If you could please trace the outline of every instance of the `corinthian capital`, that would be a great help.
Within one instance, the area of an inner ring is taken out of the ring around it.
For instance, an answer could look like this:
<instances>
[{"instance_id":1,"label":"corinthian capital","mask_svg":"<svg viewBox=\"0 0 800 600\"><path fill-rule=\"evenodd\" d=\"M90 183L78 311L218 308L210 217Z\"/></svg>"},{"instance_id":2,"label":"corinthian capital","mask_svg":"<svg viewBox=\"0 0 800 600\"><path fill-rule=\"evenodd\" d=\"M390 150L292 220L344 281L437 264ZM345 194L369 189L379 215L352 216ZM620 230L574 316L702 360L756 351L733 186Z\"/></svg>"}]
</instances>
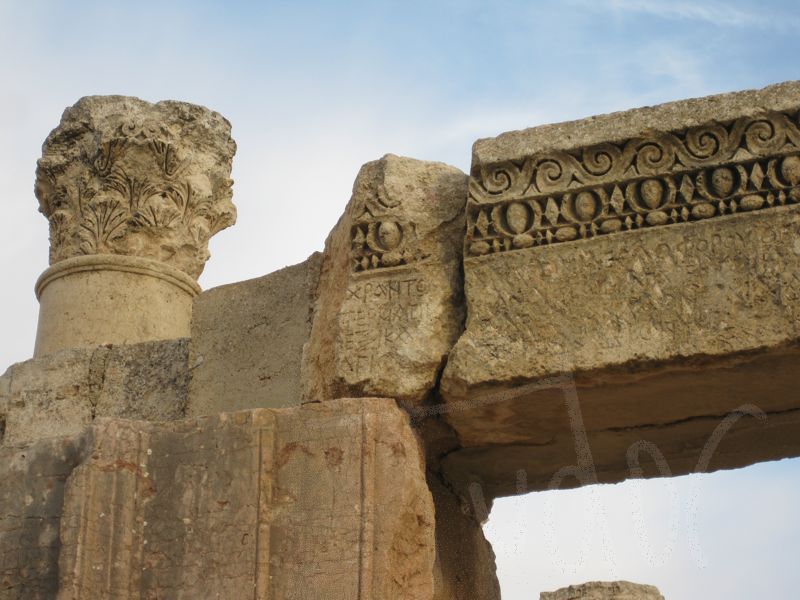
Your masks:
<instances>
[{"instance_id":1,"label":"corinthian capital","mask_svg":"<svg viewBox=\"0 0 800 600\"><path fill-rule=\"evenodd\" d=\"M48 135L37 170L36 191L41 211L50 221L50 264L85 255L121 255L149 259L168 265L196 279L200 275L209 256L208 243L211 236L235 222L236 210L231 201L231 165L236 146L230 135L230 123L217 113L196 105L171 101L152 104L132 97L112 96L84 97L64 112L60 125Z\"/></svg>"}]
</instances>

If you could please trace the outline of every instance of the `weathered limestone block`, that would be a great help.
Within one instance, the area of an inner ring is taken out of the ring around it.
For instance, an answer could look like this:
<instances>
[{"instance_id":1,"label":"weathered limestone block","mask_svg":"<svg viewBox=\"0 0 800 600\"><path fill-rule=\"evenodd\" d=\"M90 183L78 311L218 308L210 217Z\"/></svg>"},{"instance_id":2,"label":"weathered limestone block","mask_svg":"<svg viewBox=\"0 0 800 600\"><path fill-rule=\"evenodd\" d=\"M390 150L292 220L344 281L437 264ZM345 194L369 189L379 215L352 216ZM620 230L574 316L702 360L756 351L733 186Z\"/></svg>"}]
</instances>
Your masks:
<instances>
[{"instance_id":1,"label":"weathered limestone block","mask_svg":"<svg viewBox=\"0 0 800 600\"><path fill-rule=\"evenodd\" d=\"M59 532L65 482L72 470L82 459L82 437L41 441L29 446L13 448L0 447L0 600L52 600L58 591L58 557L60 545Z\"/></svg>"},{"instance_id":2,"label":"weathered limestone block","mask_svg":"<svg viewBox=\"0 0 800 600\"><path fill-rule=\"evenodd\" d=\"M310 340L304 354L304 398L313 400L355 395L390 396L407 403L421 403L433 390L447 354L462 328L463 313L460 270L467 177L454 167L388 155L361 168L346 211L326 242Z\"/></svg>"},{"instance_id":3,"label":"weathered limestone block","mask_svg":"<svg viewBox=\"0 0 800 600\"><path fill-rule=\"evenodd\" d=\"M436 475L429 474L428 481L435 505L436 521L436 571L434 600L500 600L500 589L496 574L495 556L490 544L485 538L481 525L472 512L465 510L461 499L444 485Z\"/></svg>"},{"instance_id":4,"label":"weathered limestone block","mask_svg":"<svg viewBox=\"0 0 800 600\"><path fill-rule=\"evenodd\" d=\"M569 375L568 386L575 390L595 459L614 481L627 469L622 439L639 439L647 426L660 435L690 419L706 419L701 438L673 437L692 450L695 464L708 435L727 413L748 402L786 419L800 407L795 390L800 382L800 302L800 84L790 83L761 90L680 102L506 134L474 145L464 267L468 315L466 330L451 353L442 381L448 420L472 455L466 462L454 454L447 460L471 464L478 479L491 480L495 493L514 493L515 469L524 468L531 479L545 481L571 458L573 421L556 378ZM780 458L788 449L775 447L764 452Z\"/></svg>"},{"instance_id":5,"label":"weathered limestone block","mask_svg":"<svg viewBox=\"0 0 800 600\"><path fill-rule=\"evenodd\" d=\"M301 404L301 365L303 348L310 335L312 304L319 274L321 254L315 253L306 261L257 279L223 286L206 291L196 299L193 310L190 355L191 373L190 398L187 415L194 416L251 408L274 408Z\"/></svg>"},{"instance_id":6,"label":"weathered limestone block","mask_svg":"<svg viewBox=\"0 0 800 600\"><path fill-rule=\"evenodd\" d=\"M523 481L522 491L533 491L621 481L633 477L660 477L737 468L772 460L800 456L800 410L790 404L800 384L796 354L767 354L756 360L716 368L701 365L695 370L667 372L623 385L612 384L591 388L573 388L579 412L570 412L563 388L549 387L526 395L524 387L507 402L486 396L489 402L474 414L509 428L516 437L505 444L488 443L450 452L444 459L442 469L452 486L463 491L478 482L486 503L495 497L519 494L519 480ZM663 410L673 410L673 403L688 417L668 422L657 422ZM637 424L618 426L608 424L627 420L639 419ZM529 439L524 441L520 433L527 424ZM529 409L516 402L535 402ZM577 428L570 418L577 415L580 420Z\"/></svg>"},{"instance_id":7,"label":"weathered limestone block","mask_svg":"<svg viewBox=\"0 0 800 600\"><path fill-rule=\"evenodd\" d=\"M591 582L579 585L575 585L560 589L554 592L542 592L539 600L664 600L664 598L656 587L648 585L644 585L621 581L616 582Z\"/></svg>"},{"instance_id":8,"label":"weathered limestone block","mask_svg":"<svg viewBox=\"0 0 800 600\"><path fill-rule=\"evenodd\" d=\"M435 556L433 503L425 482L422 454L406 415L390 400L360 399L311 404L291 409L261 409L161 424L101 419L92 427L92 457L75 470L68 483L63 520L59 599L109 598L198 598L294 600L385 600L427 600L433 597L433 572Z\"/></svg>"},{"instance_id":9,"label":"weathered limestone block","mask_svg":"<svg viewBox=\"0 0 800 600\"><path fill-rule=\"evenodd\" d=\"M218 114L198 105L169 101L152 104L135 98L118 96L87 96L64 112L60 125L47 137L37 171L36 192L42 211L50 223L50 267L41 277L35 289L41 305L35 356L71 347L89 347L107 343L120 344L189 336L192 299L201 291L196 282L207 260L209 238L235 221L230 174L235 145L230 136L230 124Z\"/></svg>"},{"instance_id":10,"label":"weathered limestone block","mask_svg":"<svg viewBox=\"0 0 800 600\"><path fill-rule=\"evenodd\" d=\"M0 378L0 422L4 423L5 434L0 436L0 444L17 445L45 438L78 435L98 416L159 420L172 420L184 417L189 385L188 340L183 339L122 346L70 349L14 365Z\"/></svg>"}]
</instances>

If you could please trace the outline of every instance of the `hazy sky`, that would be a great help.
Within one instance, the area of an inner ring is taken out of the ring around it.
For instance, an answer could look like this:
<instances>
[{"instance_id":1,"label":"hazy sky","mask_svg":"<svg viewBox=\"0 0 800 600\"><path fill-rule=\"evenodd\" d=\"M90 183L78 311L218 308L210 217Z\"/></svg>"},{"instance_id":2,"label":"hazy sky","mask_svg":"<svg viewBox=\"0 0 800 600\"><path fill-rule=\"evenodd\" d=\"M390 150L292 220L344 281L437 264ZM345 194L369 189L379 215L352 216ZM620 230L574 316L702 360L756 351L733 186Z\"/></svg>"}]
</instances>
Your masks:
<instances>
[{"instance_id":1,"label":"hazy sky","mask_svg":"<svg viewBox=\"0 0 800 600\"><path fill-rule=\"evenodd\" d=\"M66 106L89 94L131 94L153 101L169 98L205 104L230 118L239 149L233 169L239 224L214 238L211 259L201 281L205 288L263 274L299 261L320 247L347 202L359 166L388 152L451 163L467 171L472 141L508 130L675 99L754 87L799 77L800 9L796 1L571 0L547 1L406 0L391 2L153 2L0 0L0 161L6 242L0 260L2 283L0 366L28 358L32 352L37 313L32 284L47 265L47 227L32 194L35 164L42 142ZM795 460L716 475L534 495L498 502L487 529L495 545L505 600L534 600L540 591L589 579L627 578L657 584L670 600L742 600L795 597L798 586L800 467ZM685 518L694 497L694 519Z\"/></svg>"}]
</instances>

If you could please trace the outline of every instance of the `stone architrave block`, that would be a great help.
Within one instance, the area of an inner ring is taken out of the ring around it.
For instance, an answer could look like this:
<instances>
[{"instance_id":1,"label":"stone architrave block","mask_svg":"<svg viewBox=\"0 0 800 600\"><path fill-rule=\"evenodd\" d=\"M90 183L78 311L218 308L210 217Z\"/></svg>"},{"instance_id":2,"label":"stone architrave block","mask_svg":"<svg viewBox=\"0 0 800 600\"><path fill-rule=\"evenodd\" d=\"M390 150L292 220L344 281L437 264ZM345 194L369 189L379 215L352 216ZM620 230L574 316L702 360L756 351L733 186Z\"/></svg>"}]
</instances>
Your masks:
<instances>
[{"instance_id":1,"label":"stone architrave block","mask_svg":"<svg viewBox=\"0 0 800 600\"><path fill-rule=\"evenodd\" d=\"M353 194L342 218L329 236L325 247L311 333L304 355L303 383L305 400L318 400L365 395L391 397L410 404L419 404L433 393L448 353L463 327L463 307L460 269L467 179L458 169L445 165L389 155L363 166L354 185Z\"/></svg>"},{"instance_id":2,"label":"stone architrave block","mask_svg":"<svg viewBox=\"0 0 800 600\"><path fill-rule=\"evenodd\" d=\"M447 403L446 418L472 456L463 463L479 481L491 479L496 493L514 493L514 469L525 468L531 478L542 481L575 458L569 433L576 422L566 408L559 380L575 390L591 446L611 481L625 472L625 449L615 452L621 438L640 439L646 427L684 452L691 448L693 464L715 424L742 404L755 404L769 414L798 410L800 315L800 83L787 83L760 90L684 101L508 133L474 143L464 261L467 327L449 357L440 388ZM670 437L666 430L682 424L703 432L701 438Z\"/></svg>"}]
</instances>

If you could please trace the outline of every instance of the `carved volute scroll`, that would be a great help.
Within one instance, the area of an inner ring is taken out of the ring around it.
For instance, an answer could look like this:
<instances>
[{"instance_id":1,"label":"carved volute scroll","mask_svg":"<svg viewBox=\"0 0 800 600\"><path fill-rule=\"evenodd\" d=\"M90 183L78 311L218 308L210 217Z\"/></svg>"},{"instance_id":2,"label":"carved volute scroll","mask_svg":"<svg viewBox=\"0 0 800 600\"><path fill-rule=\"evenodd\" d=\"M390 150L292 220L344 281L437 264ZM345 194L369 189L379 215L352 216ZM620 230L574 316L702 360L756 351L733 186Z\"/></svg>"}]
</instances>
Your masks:
<instances>
[{"instance_id":1,"label":"carved volute scroll","mask_svg":"<svg viewBox=\"0 0 800 600\"><path fill-rule=\"evenodd\" d=\"M650 227L689 222L800 202L800 116L797 111L775 112L723 122L712 121L701 126L612 143L606 143L565 151L541 152L519 161L508 161L475 167L471 178L466 250L470 257L558 243Z\"/></svg>"},{"instance_id":2,"label":"carved volute scroll","mask_svg":"<svg viewBox=\"0 0 800 600\"><path fill-rule=\"evenodd\" d=\"M83 98L65 112L60 123L43 144L43 155L38 164L35 191L40 203L40 210L50 221L50 264L74 257L101 254L125 255L150 259L169 265L197 279L209 257L208 242L211 236L236 222L236 210L231 201L231 165L236 146L230 135L230 123L220 115L200 106L170 101L153 104L134 98L117 96Z\"/></svg>"}]
</instances>

